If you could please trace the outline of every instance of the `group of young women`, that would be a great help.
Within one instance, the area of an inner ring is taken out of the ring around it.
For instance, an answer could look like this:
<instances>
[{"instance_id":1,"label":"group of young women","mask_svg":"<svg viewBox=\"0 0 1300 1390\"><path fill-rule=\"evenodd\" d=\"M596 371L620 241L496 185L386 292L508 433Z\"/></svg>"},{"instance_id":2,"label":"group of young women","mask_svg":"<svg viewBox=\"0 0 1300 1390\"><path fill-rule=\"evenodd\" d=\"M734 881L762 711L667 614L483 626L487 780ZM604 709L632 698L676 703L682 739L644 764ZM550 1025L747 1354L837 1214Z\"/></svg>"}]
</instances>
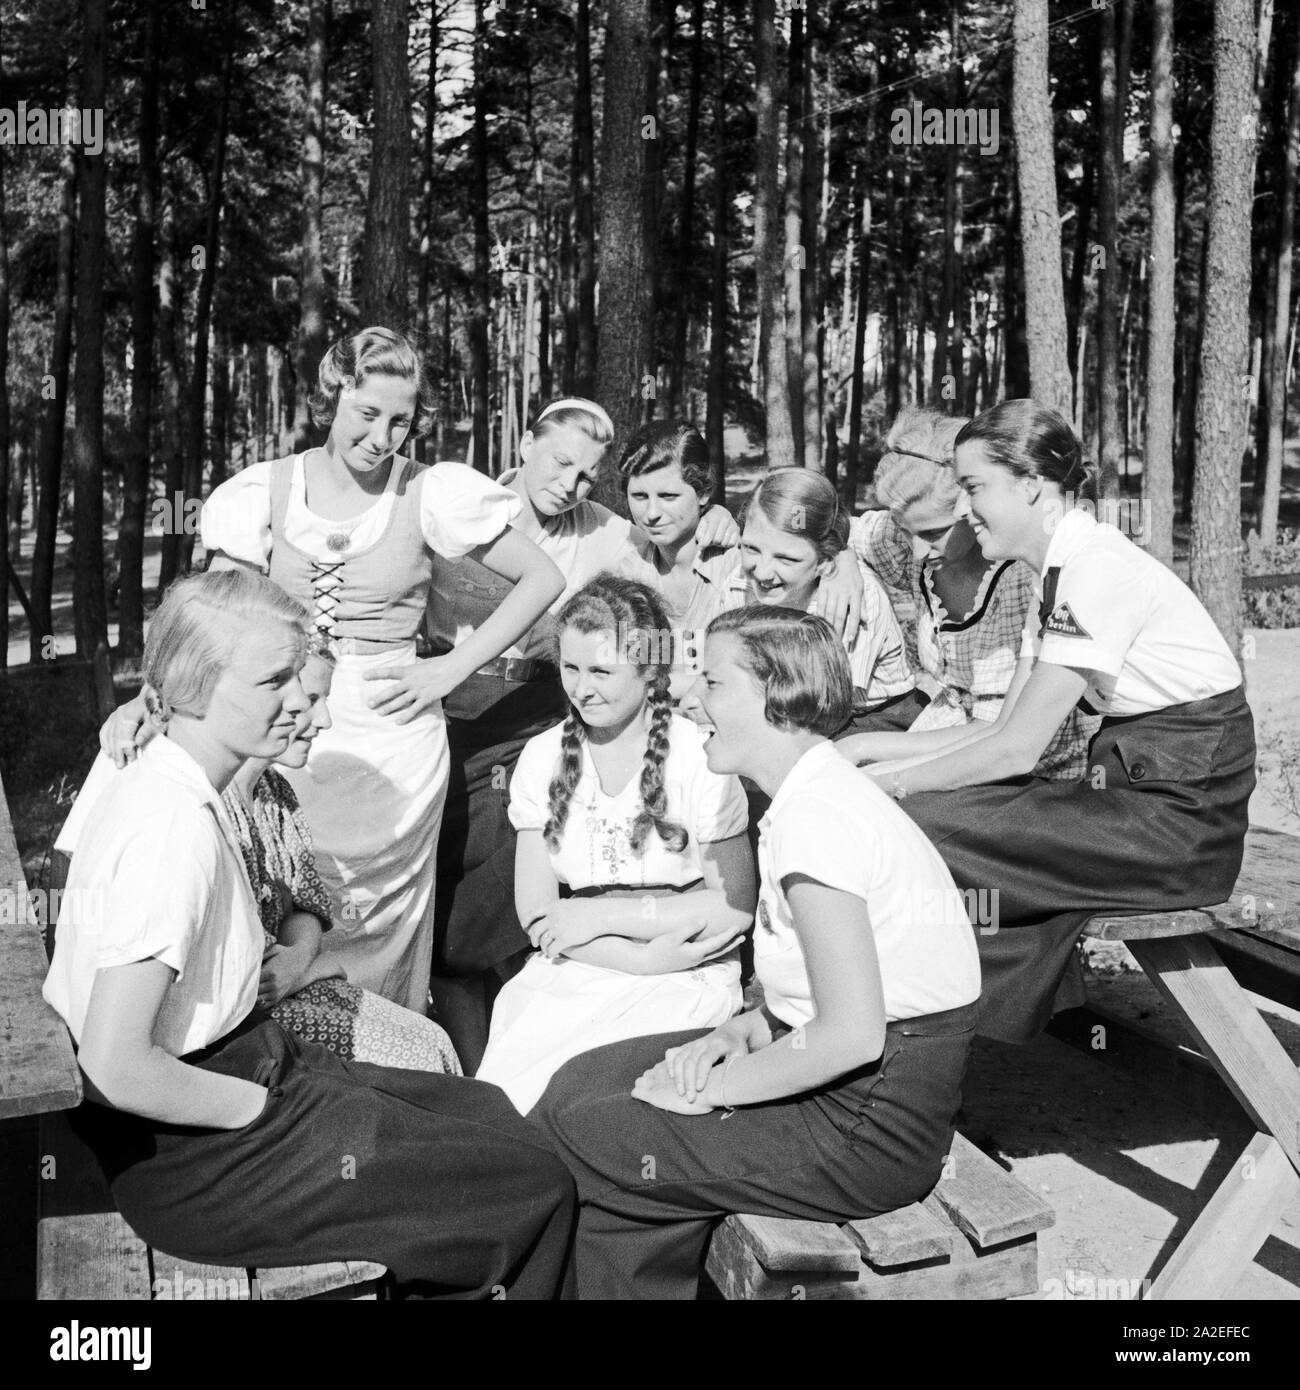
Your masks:
<instances>
[{"instance_id":1,"label":"group of young women","mask_svg":"<svg viewBox=\"0 0 1300 1390\"><path fill-rule=\"evenodd\" d=\"M928 1192L946 1154L973 1031L1022 1039L1042 1025L1082 921L1094 911L1199 905L1229 895L1240 863L1255 757L1237 663L1190 590L1116 531L1067 506L1087 478L1077 439L1055 412L1014 400L965 423L917 413L896 423L876 476L883 509L852 520L822 476L773 467L752 491L738 526L716 506L702 438L687 424L647 425L621 451L631 524L588 498L615 436L606 412L585 399L552 402L522 438L519 469L493 482L456 463L419 467L396 452L430 417L419 354L398 333L369 328L330 349L314 401L324 446L250 468L213 492L202 518L212 568L169 589L148 633L144 694L105 726L106 753L64 833L73 861L46 996L73 1030L90 1098L78 1116L129 1222L160 1249L207 1262L261 1265L346 1257L381 1260L412 1295L693 1297L711 1225L732 1210L842 1220L888 1211ZM887 586L915 600L919 673L913 671ZM992 894L997 918L974 932L962 894ZM749 959L759 996L742 1012ZM416 658L421 625L436 654Z\"/></svg>"}]
</instances>

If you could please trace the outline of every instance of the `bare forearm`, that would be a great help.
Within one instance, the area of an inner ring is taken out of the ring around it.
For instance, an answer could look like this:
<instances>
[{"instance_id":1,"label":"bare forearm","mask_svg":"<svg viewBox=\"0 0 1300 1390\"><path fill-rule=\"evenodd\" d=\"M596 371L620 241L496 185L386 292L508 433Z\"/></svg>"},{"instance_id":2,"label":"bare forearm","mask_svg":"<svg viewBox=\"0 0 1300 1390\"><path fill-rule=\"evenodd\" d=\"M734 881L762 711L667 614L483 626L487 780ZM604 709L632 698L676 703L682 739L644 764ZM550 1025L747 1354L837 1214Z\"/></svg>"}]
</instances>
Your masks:
<instances>
[{"instance_id":1,"label":"bare forearm","mask_svg":"<svg viewBox=\"0 0 1300 1390\"><path fill-rule=\"evenodd\" d=\"M706 1084L703 1099L714 1106L755 1104L795 1095L822 1086L874 1060L883 1051L884 1024L837 1031L815 1020L802 1029L793 1031L772 1044L713 1069ZM724 1098L723 1074L726 1073Z\"/></svg>"},{"instance_id":2,"label":"bare forearm","mask_svg":"<svg viewBox=\"0 0 1300 1390\"><path fill-rule=\"evenodd\" d=\"M992 727L975 732L956 746L926 759L888 764L867 769L870 774L879 775L891 785L896 774L906 793L952 789L989 783L1025 774L1032 770L1038 756L1005 731Z\"/></svg>"},{"instance_id":3,"label":"bare forearm","mask_svg":"<svg viewBox=\"0 0 1300 1390\"><path fill-rule=\"evenodd\" d=\"M488 619L456 646L446 659L454 659L462 665L466 676L497 657L533 627L563 590L563 580L557 588L546 571L527 573L519 580Z\"/></svg>"},{"instance_id":4,"label":"bare forearm","mask_svg":"<svg viewBox=\"0 0 1300 1390\"><path fill-rule=\"evenodd\" d=\"M287 915L279 930L278 939L282 945L302 950L305 959L309 962L319 953L323 933L322 924L316 915L301 909L296 909Z\"/></svg>"},{"instance_id":5,"label":"bare forearm","mask_svg":"<svg viewBox=\"0 0 1300 1390\"><path fill-rule=\"evenodd\" d=\"M99 1063L82 1056L82 1068L96 1096L113 1108L167 1123L218 1129L238 1129L249 1123L259 1114L267 1098L266 1088L251 1081L190 1066L156 1046L138 1059Z\"/></svg>"},{"instance_id":6,"label":"bare forearm","mask_svg":"<svg viewBox=\"0 0 1300 1390\"><path fill-rule=\"evenodd\" d=\"M946 750L970 737L973 731L968 723L929 730L870 733L854 735L839 741L835 747L853 762L880 762L918 758Z\"/></svg>"},{"instance_id":7,"label":"bare forearm","mask_svg":"<svg viewBox=\"0 0 1300 1390\"><path fill-rule=\"evenodd\" d=\"M615 936L603 936L564 951L564 957L590 965L597 966L627 974L655 973L648 970L645 958L646 952L643 944Z\"/></svg>"}]
</instances>

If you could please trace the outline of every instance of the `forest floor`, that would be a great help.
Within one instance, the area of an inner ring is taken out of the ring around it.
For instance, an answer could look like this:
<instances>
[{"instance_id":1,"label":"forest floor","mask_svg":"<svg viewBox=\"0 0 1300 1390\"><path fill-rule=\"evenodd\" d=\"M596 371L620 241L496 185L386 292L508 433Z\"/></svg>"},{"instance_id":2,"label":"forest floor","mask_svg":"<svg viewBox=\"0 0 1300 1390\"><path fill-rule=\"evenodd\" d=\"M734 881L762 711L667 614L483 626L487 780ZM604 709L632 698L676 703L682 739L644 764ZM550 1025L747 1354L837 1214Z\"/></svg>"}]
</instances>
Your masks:
<instances>
[{"instance_id":1,"label":"forest floor","mask_svg":"<svg viewBox=\"0 0 1300 1390\"><path fill-rule=\"evenodd\" d=\"M1157 1270L1245 1146L1251 1131L1206 1120L1144 1081L1132 1079L1046 1035L1024 1047L978 1042L966 1088L964 1131L1055 1207L1056 1225L1040 1235L1039 1299L1131 1295ZM25 869L34 884L42 871L46 851L96 747L87 676L73 674L26 688L22 672L0 686L0 753ZM1260 781L1251 805L1251 823L1300 835L1300 759L1294 732L1300 724L1300 629L1254 630L1253 654L1246 663L1247 687L1257 724ZM36 1142L34 1121L0 1123L0 1298L31 1298L34 1285ZM1180 1042L1179 1026L1122 946L1091 950L1084 968L1091 1001ZM1232 1297L1300 1300L1300 1205L1299 1201L1283 1216ZM61 535L56 580L55 616L60 654L72 652L69 537ZM1300 1015L1264 1000L1256 1000L1294 1061L1300 1066ZM29 658L25 621L16 606L11 609L10 662L18 666ZM744 459L733 475L739 494L761 469L760 459ZM145 584L157 584L158 543L149 537ZM1288 469L1288 510L1300 500L1300 477ZM25 582L31 565L29 541L19 569Z\"/></svg>"}]
</instances>

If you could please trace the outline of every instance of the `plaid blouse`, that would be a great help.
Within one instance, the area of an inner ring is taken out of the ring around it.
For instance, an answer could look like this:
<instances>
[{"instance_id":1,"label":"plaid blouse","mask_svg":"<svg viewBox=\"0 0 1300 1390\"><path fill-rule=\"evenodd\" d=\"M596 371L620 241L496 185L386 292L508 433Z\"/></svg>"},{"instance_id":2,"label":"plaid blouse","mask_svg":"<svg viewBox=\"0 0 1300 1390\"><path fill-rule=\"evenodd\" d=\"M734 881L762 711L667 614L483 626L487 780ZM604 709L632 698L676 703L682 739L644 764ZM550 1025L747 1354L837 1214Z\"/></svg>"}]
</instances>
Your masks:
<instances>
[{"instance_id":1,"label":"plaid blouse","mask_svg":"<svg viewBox=\"0 0 1300 1390\"><path fill-rule=\"evenodd\" d=\"M962 620L949 617L934 587L931 563L915 559L909 535L882 509L855 517L850 527L850 548L891 588L912 592L916 600L918 658L923 669L940 688L912 726L915 731L947 727L975 719L991 723L997 718L1015 672L1028 613L1036 603L1037 576L1023 561L1009 560L988 568L977 592L971 614ZM1088 744L1098 722L1074 709L1053 737L1034 769L1035 775L1058 780L1078 780L1086 774Z\"/></svg>"}]
</instances>

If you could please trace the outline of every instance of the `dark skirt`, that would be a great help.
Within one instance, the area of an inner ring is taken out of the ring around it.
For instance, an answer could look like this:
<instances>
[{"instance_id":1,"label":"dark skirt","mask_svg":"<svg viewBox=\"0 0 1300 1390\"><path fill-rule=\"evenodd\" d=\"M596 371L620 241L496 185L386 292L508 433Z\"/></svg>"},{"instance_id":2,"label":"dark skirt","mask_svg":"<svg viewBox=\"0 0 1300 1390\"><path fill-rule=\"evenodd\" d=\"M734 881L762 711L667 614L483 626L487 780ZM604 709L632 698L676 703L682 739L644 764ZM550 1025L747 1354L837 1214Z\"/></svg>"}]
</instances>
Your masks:
<instances>
[{"instance_id":1,"label":"dark skirt","mask_svg":"<svg viewBox=\"0 0 1300 1390\"><path fill-rule=\"evenodd\" d=\"M967 899L977 931L983 975L980 1033L1003 1041L1027 1041L1049 1020L1053 997L1084 923L1097 912L1140 913L1213 905L1231 897L1243 858L1249 799L1255 784L1255 740L1251 711L1240 688L1225 694L1140 715L1105 718L1089 746L1088 775L1078 783L1027 777L951 791L910 795L901 804L935 844Z\"/></svg>"},{"instance_id":2,"label":"dark skirt","mask_svg":"<svg viewBox=\"0 0 1300 1390\"><path fill-rule=\"evenodd\" d=\"M913 689L862 712L856 711L850 720L835 736L837 740L854 734L897 732L906 731L931 701L921 689Z\"/></svg>"},{"instance_id":3,"label":"dark skirt","mask_svg":"<svg viewBox=\"0 0 1300 1390\"><path fill-rule=\"evenodd\" d=\"M514 831L508 819L509 782L525 742L564 719L569 707L559 681L512 682L474 674L444 702L451 763L449 787L438 843L432 974L439 977L477 975L530 948L514 908Z\"/></svg>"},{"instance_id":4,"label":"dark skirt","mask_svg":"<svg viewBox=\"0 0 1300 1390\"><path fill-rule=\"evenodd\" d=\"M537 1121L572 1171L581 1201L576 1252L579 1296L585 1299L693 1299L710 1234L722 1216L738 1212L834 1221L862 1218L897 1209L923 1197L935 1185L950 1144L977 1011L972 1006L889 1024L880 1059L818 1091L734 1110L687 1117L650 1106L629 1094L637 1076L663 1059L666 1049L704 1035L696 1031L641 1038L594 1049L561 1067L530 1117Z\"/></svg>"},{"instance_id":5,"label":"dark skirt","mask_svg":"<svg viewBox=\"0 0 1300 1390\"><path fill-rule=\"evenodd\" d=\"M72 1116L74 1127L99 1159L121 1213L144 1242L183 1259L226 1266L269 1267L352 1259L378 1261L421 1295L458 1298L552 1298L565 1290L573 1214L573 1187L563 1166L496 1086L459 1077L343 1061L323 1047L301 1041L257 1010L239 1028L211 1047L182 1059L203 1069L267 1085L266 1107L254 1121L239 1130L217 1130L160 1123L87 1102Z\"/></svg>"}]
</instances>

